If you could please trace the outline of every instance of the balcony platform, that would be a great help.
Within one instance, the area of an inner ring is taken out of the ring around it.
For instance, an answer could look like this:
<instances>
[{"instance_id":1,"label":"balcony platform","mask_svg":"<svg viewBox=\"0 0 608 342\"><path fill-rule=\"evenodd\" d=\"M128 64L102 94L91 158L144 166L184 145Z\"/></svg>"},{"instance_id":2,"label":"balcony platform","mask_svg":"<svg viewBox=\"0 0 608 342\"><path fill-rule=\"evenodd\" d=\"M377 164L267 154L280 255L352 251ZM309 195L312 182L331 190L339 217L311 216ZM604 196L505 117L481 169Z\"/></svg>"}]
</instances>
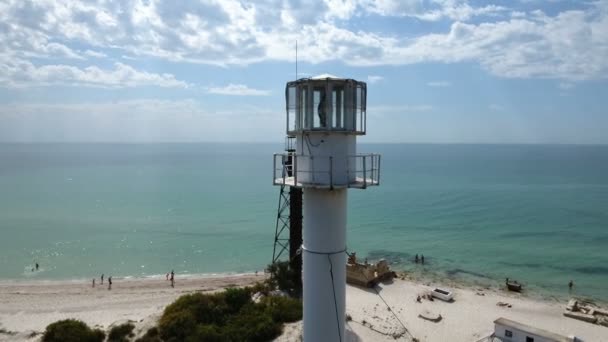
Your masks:
<instances>
[{"instance_id":1,"label":"balcony platform","mask_svg":"<svg viewBox=\"0 0 608 342\"><path fill-rule=\"evenodd\" d=\"M292 187L303 188L328 189L343 189L347 188L364 189L371 186L379 186L379 181L371 178L363 179L362 177L358 177L353 181L346 184L335 184L317 183L303 182L299 181L295 184L295 177L282 177L278 178L274 178L273 185L283 185Z\"/></svg>"}]
</instances>

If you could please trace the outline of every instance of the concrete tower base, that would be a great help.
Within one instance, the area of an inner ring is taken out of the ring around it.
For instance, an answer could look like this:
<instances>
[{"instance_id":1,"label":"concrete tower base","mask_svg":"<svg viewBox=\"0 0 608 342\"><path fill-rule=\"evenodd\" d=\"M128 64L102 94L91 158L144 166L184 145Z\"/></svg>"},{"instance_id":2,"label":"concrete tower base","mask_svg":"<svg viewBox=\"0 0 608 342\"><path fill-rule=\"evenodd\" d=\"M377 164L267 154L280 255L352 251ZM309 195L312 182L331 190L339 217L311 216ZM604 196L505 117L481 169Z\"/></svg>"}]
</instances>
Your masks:
<instances>
[{"instance_id":1,"label":"concrete tower base","mask_svg":"<svg viewBox=\"0 0 608 342\"><path fill-rule=\"evenodd\" d=\"M305 188L303 196L304 227L303 232L303 297L304 303L303 314L304 326L303 337L305 342L333 342L345 340L345 323L346 239L347 189L328 190L324 189Z\"/></svg>"}]
</instances>

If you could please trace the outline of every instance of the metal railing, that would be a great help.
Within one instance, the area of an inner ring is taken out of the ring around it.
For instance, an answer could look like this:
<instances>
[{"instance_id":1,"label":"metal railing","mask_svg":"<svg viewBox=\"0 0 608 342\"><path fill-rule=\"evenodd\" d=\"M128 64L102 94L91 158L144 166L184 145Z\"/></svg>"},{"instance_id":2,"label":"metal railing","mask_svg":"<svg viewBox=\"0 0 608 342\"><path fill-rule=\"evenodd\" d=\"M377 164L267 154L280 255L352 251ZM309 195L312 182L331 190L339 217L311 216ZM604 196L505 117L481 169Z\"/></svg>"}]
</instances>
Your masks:
<instances>
[{"instance_id":1,"label":"metal railing","mask_svg":"<svg viewBox=\"0 0 608 342\"><path fill-rule=\"evenodd\" d=\"M326 187L330 188L339 187L366 188L369 186L378 186L380 183L380 176L381 156L378 154L359 154L337 159L331 156L316 157L307 155L298 155L294 153L273 154L273 185L288 185L300 187Z\"/></svg>"},{"instance_id":2,"label":"metal railing","mask_svg":"<svg viewBox=\"0 0 608 342\"><path fill-rule=\"evenodd\" d=\"M348 167L348 180L355 178L357 184L362 183L362 187L365 188L368 186L375 186L379 185L380 179L380 163L381 159L379 154L357 154L359 155L349 156L349 166L353 163L355 169Z\"/></svg>"}]
</instances>

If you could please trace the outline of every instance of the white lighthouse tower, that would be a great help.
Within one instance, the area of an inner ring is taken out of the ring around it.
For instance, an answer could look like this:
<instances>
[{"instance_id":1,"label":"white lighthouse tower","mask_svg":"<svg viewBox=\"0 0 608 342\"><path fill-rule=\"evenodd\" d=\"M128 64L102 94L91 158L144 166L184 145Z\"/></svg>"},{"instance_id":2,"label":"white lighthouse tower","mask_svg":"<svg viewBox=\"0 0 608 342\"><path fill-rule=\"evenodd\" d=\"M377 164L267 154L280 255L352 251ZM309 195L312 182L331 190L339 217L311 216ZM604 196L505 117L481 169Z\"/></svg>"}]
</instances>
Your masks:
<instances>
[{"instance_id":1,"label":"white lighthouse tower","mask_svg":"<svg viewBox=\"0 0 608 342\"><path fill-rule=\"evenodd\" d=\"M356 136L366 134L366 83L325 74L286 83L287 136L295 136L296 142L295 153L274 154L273 184L303 188L303 314L304 326L303 337L306 342L345 341L346 230L347 216L347 188L363 189L379 185L380 156L376 154L357 154Z\"/></svg>"}]
</instances>

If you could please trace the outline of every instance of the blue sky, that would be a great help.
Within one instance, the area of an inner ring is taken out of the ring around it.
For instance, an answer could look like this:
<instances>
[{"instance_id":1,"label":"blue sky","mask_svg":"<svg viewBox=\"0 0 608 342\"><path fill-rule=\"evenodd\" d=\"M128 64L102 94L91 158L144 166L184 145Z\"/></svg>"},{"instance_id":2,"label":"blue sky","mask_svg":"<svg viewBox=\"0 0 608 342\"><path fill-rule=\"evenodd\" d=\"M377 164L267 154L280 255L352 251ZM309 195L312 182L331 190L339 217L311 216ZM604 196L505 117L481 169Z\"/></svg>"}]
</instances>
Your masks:
<instances>
[{"instance_id":1,"label":"blue sky","mask_svg":"<svg viewBox=\"0 0 608 342\"><path fill-rule=\"evenodd\" d=\"M0 7L0 141L107 142L282 141L285 132L284 85L295 76L295 44L298 40L299 78L325 73L368 81L368 133L363 142L485 143L552 143L607 144L608 136L608 1L522 0L505 1L425 0L335 0L313 1L276 0L248 2L234 0L194 1L128 0L40 1L4 0Z\"/></svg>"}]
</instances>

